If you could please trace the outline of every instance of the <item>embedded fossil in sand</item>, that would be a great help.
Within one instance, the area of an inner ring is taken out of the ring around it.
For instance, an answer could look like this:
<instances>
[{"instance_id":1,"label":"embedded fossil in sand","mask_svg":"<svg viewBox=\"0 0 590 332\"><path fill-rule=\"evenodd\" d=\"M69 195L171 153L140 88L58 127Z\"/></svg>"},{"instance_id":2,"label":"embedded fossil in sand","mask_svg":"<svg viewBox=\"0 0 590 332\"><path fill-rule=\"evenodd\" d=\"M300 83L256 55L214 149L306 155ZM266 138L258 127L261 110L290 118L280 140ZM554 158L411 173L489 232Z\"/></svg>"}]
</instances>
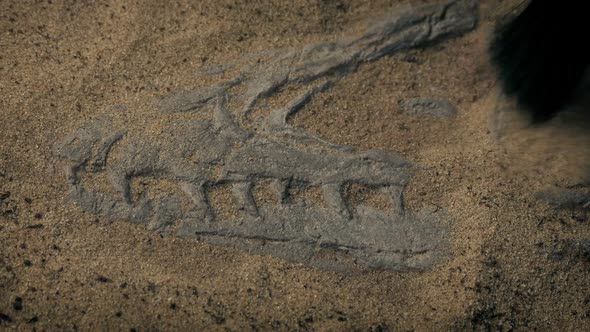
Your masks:
<instances>
[{"instance_id":1,"label":"embedded fossil in sand","mask_svg":"<svg viewBox=\"0 0 590 332\"><path fill-rule=\"evenodd\" d=\"M372 27L362 37L309 45L300 50L276 51L269 61L247 67L235 79L199 89L180 91L156 100L154 104L166 122L163 130L167 135L132 134L127 128L116 127L107 116L97 118L68 136L58 147L58 155L68 163L67 174L73 200L85 210L110 218L130 220L163 231L174 229L179 236L198 236L212 243L240 248L251 252L274 255L299 262L304 262L328 269L367 268L383 268L400 270L427 268L443 255L445 238L444 216L442 212L404 210L402 192L409 181L414 165L391 151L363 151L355 147L332 144L289 125L287 119L359 65L399 50L472 29L476 21L476 1L450 1L443 4L397 11ZM360 205L355 206L343 196L343 187L349 184L358 184L389 197L391 207L383 210ZM151 198L134 198L130 183L132 179L145 176L167 179L181 189L182 195L171 191ZM238 211L230 222L219 217L209 203L208 190L221 185L231 185ZM282 106L255 117L250 126L243 125L262 101L275 95L286 85L297 85L302 92ZM320 188L322 204L289 200L289 189L298 184ZM259 205L252 194L253 186L262 181L270 181L277 204ZM86 184L86 174L107 174L112 192L102 192ZM209 113L209 118L191 115ZM186 207L181 202L184 197L190 202Z\"/></svg>"}]
</instances>

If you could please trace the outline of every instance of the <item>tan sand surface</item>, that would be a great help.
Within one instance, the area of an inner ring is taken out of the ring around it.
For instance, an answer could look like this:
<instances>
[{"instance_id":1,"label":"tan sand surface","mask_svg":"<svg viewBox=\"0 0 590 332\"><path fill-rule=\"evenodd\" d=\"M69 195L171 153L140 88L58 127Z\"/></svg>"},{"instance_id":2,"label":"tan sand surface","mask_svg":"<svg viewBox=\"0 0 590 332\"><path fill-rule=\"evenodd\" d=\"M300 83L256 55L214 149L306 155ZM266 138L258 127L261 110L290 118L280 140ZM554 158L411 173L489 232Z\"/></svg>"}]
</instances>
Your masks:
<instances>
[{"instance_id":1,"label":"tan sand surface","mask_svg":"<svg viewBox=\"0 0 590 332\"><path fill-rule=\"evenodd\" d=\"M178 88L205 86L211 82L198 71L211 64L226 63L260 51L332 39L363 28L366 21L407 0L305 0L238 0L170 1L70 0L20 1L0 0L0 257L0 330L96 330L159 331L182 330L312 330L345 331L554 330L581 331L590 329L589 250L553 260L550 254L566 240L590 239L590 224L584 211L573 210L554 211L533 195L550 184L577 184L585 165L583 133L573 137L562 130L513 130L506 140L496 140L489 124L496 105L495 80L484 51L494 21L516 1L482 1L479 28L463 36L421 49L404 51L361 66L291 119L292 124L331 142L396 151L409 160L427 166L414 177L405 194L407 207L445 207L452 218L451 256L425 273L380 271L345 274L324 271L272 257L256 255L195 240L160 235L140 225L104 219L82 211L69 200L63 167L54 155L55 144L92 117L118 104L126 104L130 112L112 115L121 123L141 123L151 116L148 100ZM458 108L458 116L446 119L401 114L399 100L423 95L447 97ZM348 195L378 204L386 204L352 186ZM414 7L427 2L412 0Z\"/></svg>"}]
</instances>

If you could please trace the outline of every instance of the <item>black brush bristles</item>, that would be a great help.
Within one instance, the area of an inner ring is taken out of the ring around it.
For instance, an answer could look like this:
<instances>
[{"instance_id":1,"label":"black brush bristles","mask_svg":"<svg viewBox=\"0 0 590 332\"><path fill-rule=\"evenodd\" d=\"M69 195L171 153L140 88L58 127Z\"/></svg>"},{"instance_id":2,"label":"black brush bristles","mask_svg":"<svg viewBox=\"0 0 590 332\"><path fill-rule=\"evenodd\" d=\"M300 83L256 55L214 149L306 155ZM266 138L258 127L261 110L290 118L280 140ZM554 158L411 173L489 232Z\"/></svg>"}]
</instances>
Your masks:
<instances>
[{"instance_id":1,"label":"black brush bristles","mask_svg":"<svg viewBox=\"0 0 590 332\"><path fill-rule=\"evenodd\" d=\"M500 87L506 95L514 97L521 108L530 114L533 123L541 123L551 119L573 99L574 93L581 82L588 63L588 50L590 37L585 31L590 19L585 2L577 0L562 1L550 0L532 0L521 13L507 22L499 24L494 34L489 50L492 64L496 67Z\"/></svg>"}]
</instances>

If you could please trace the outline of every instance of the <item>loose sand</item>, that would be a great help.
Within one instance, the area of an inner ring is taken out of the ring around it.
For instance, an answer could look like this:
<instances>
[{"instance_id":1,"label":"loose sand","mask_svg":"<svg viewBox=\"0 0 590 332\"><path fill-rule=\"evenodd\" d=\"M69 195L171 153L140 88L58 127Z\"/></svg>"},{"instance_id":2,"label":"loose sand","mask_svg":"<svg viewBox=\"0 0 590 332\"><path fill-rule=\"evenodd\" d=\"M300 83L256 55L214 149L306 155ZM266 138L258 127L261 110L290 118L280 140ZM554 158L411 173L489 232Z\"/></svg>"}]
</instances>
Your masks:
<instances>
[{"instance_id":1,"label":"loose sand","mask_svg":"<svg viewBox=\"0 0 590 332\"><path fill-rule=\"evenodd\" d=\"M177 88L202 86L209 83L196 73L206 65L236 60L247 53L337 38L345 32L361 28L366 21L403 0L350 1L155 1L0 1L0 319L0 329L41 330L177 330L193 328L212 330L359 330L386 331L555 329L578 331L590 329L589 254L563 241L589 239L590 223L582 211L554 211L534 198L534 194L552 183L571 185L580 183L580 170L584 168L583 135L555 140L564 130L512 130L505 140L496 140L489 124L496 105L495 81L484 51L493 22L516 1L483 1L479 26L470 34L423 49L405 51L362 66L291 119L293 124L332 142L396 151L409 160L429 167L415 176L405 194L408 207L435 205L448 209L453 221L451 256L430 271L399 273L385 271L349 274L331 273L265 256L258 256L189 239L162 237L140 225L107 221L80 210L69 200L63 171L54 154L54 144L94 115L122 102L132 110L128 121L142 121L147 101ZM400 114L399 99L424 95L446 97L457 106L458 116L445 120ZM414 6L427 2L412 0Z\"/></svg>"}]
</instances>

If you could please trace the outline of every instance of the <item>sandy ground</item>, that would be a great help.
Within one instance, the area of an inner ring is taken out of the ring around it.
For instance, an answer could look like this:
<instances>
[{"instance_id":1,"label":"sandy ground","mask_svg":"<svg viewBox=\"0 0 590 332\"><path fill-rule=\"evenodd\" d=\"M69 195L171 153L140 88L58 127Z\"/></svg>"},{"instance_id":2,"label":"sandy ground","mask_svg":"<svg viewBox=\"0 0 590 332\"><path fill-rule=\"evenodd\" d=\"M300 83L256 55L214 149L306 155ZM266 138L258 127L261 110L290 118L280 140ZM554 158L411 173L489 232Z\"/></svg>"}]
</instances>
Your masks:
<instances>
[{"instance_id":1,"label":"sandy ground","mask_svg":"<svg viewBox=\"0 0 590 332\"><path fill-rule=\"evenodd\" d=\"M293 124L332 142L396 151L411 161L430 166L415 176L406 193L407 206L437 205L448 209L453 221L452 255L430 271L398 273L383 271L348 274L326 272L266 256L258 256L194 240L161 236L139 225L104 220L78 209L68 198L65 177L54 155L54 144L94 115L121 102L131 106L131 121L141 121L146 101L176 88L203 86L206 82L195 73L207 64L224 63L248 53L336 38L402 1L297 0L293 1L116 1L0 1L0 330L181 330L192 328L215 330L360 330L364 331L519 330L590 330L589 252L567 244L590 237L590 226L585 212L576 210L555 211L534 198L534 193L551 184L573 185L583 183L579 176L585 162L579 148L582 135L552 145L557 131L515 131L509 140L497 141L489 124L496 106L495 81L484 52L491 26L508 5L503 0L483 2L479 27L470 34L423 49L405 51L362 66L291 119ZM399 98L426 95L445 96L458 107L458 116L445 120L400 114Z\"/></svg>"}]
</instances>

